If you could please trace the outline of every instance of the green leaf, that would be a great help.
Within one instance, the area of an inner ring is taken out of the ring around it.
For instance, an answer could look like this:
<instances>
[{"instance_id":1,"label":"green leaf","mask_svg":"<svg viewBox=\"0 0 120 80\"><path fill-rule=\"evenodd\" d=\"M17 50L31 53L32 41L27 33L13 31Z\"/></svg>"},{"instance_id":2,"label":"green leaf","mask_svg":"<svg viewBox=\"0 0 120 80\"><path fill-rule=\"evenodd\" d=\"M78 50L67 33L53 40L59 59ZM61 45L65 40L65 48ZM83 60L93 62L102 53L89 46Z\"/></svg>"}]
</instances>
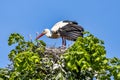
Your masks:
<instances>
[{"instance_id":1,"label":"green leaf","mask_svg":"<svg viewBox=\"0 0 120 80\"><path fill-rule=\"evenodd\" d=\"M83 61L84 61L84 58L82 58L76 63L80 66L81 66Z\"/></svg>"},{"instance_id":2,"label":"green leaf","mask_svg":"<svg viewBox=\"0 0 120 80\"><path fill-rule=\"evenodd\" d=\"M120 79L120 71L117 75L118 79Z\"/></svg>"},{"instance_id":3,"label":"green leaf","mask_svg":"<svg viewBox=\"0 0 120 80\"><path fill-rule=\"evenodd\" d=\"M104 64L108 63L108 60L106 58L103 62Z\"/></svg>"},{"instance_id":4,"label":"green leaf","mask_svg":"<svg viewBox=\"0 0 120 80\"><path fill-rule=\"evenodd\" d=\"M84 64L81 69L82 70L86 70L87 69L87 65L85 64Z\"/></svg>"},{"instance_id":5,"label":"green leaf","mask_svg":"<svg viewBox=\"0 0 120 80\"><path fill-rule=\"evenodd\" d=\"M19 58L17 58L15 59L19 62L21 62L23 61Z\"/></svg>"},{"instance_id":6,"label":"green leaf","mask_svg":"<svg viewBox=\"0 0 120 80\"><path fill-rule=\"evenodd\" d=\"M39 63L40 62L39 59L35 59L35 63Z\"/></svg>"},{"instance_id":7,"label":"green leaf","mask_svg":"<svg viewBox=\"0 0 120 80\"><path fill-rule=\"evenodd\" d=\"M32 56L31 59L35 59L39 58L39 57L35 55L36 56Z\"/></svg>"},{"instance_id":8,"label":"green leaf","mask_svg":"<svg viewBox=\"0 0 120 80\"><path fill-rule=\"evenodd\" d=\"M2 78L0 78L0 80L5 80Z\"/></svg>"},{"instance_id":9,"label":"green leaf","mask_svg":"<svg viewBox=\"0 0 120 80\"><path fill-rule=\"evenodd\" d=\"M19 64L17 63L15 63L16 67L19 67Z\"/></svg>"},{"instance_id":10,"label":"green leaf","mask_svg":"<svg viewBox=\"0 0 120 80\"><path fill-rule=\"evenodd\" d=\"M96 52L91 55L94 57L98 56L98 53Z\"/></svg>"},{"instance_id":11,"label":"green leaf","mask_svg":"<svg viewBox=\"0 0 120 80\"><path fill-rule=\"evenodd\" d=\"M67 64L67 65L70 69L72 66L71 62L69 61Z\"/></svg>"},{"instance_id":12,"label":"green leaf","mask_svg":"<svg viewBox=\"0 0 120 80\"><path fill-rule=\"evenodd\" d=\"M76 70L74 71L78 72L78 69L76 65L74 63L72 66L72 70Z\"/></svg>"},{"instance_id":13,"label":"green leaf","mask_svg":"<svg viewBox=\"0 0 120 80\"><path fill-rule=\"evenodd\" d=\"M94 60L97 62L98 61L99 62L100 61L100 57L98 57Z\"/></svg>"},{"instance_id":14,"label":"green leaf","mask_svg":"<svg viewBox=\"0 0 120 80\"><path fill-rule=\"evenodd\" d=\"M116 68L120 70L120 65L117 65Z\"/></svg>"}]
</instances>

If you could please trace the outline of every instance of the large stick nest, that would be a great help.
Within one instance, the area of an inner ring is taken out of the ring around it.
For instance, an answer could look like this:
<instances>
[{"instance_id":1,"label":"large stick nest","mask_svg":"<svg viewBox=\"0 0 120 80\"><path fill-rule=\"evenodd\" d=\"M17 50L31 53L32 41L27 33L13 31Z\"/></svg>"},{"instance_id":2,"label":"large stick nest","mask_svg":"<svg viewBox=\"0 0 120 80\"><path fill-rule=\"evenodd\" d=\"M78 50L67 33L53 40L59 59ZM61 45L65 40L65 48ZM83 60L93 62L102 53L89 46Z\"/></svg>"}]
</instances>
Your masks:
<instances>
[{"instance_id":1,"label":"large stick nest","mask_svg":"<svg viewBox=\"0 0 120 80\"><path fill-rule=\"evenodd\" d=\"M52 55L55 60L60 58L60 55L66 53L64 52L68 49L62 48L45 48L45 50L44 54L48 55L48 56Z\"/></svg>"}]
</instances>

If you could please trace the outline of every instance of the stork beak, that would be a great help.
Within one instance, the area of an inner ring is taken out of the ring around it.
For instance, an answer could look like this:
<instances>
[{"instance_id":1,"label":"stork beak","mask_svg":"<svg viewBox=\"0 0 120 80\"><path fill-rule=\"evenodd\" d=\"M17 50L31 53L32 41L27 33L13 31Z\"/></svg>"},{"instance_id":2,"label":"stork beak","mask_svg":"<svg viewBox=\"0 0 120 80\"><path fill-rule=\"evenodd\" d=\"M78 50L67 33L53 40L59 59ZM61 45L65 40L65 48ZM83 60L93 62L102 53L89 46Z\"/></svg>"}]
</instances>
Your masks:
<instances>
[{"instance_id":1,"label":"stork beak","mask_svg":"<svg viewBox=\"0 0 120 80\"><path fill-rule=\"evenodd\" d=\"M43 36L44 35L46 34L44 33L42 33L36 37L36 40Z\"/></svg>"}]
</instances>

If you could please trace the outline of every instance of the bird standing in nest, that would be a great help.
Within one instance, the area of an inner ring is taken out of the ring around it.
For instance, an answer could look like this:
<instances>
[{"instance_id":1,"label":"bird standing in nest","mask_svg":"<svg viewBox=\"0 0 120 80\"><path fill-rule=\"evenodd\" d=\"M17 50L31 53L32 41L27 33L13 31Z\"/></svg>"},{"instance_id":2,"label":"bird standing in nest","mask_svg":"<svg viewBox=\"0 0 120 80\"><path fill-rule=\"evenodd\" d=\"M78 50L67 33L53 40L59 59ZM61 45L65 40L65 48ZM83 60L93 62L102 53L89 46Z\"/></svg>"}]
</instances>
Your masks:
<instances>
[{"instance_id":1,"label":"bird standing in nest","mask_svg":"<svg viewBox=\"0 0 120 80\"><path fill-rule=\"evenodd\" d=\"M66 40L77 41L75 40L79 37L83 37L84 28L82 26L78 25L78 23L74 21L64 20L65 21L60 21L55 24L51 29L51 31L48 29L44 29L44 31L35 38L38 39L44 35L45 35L49 38L55 38L53 39L60 38L61 36L62 40L62 47L66 47Z\"/></svg>"}]
</instances>

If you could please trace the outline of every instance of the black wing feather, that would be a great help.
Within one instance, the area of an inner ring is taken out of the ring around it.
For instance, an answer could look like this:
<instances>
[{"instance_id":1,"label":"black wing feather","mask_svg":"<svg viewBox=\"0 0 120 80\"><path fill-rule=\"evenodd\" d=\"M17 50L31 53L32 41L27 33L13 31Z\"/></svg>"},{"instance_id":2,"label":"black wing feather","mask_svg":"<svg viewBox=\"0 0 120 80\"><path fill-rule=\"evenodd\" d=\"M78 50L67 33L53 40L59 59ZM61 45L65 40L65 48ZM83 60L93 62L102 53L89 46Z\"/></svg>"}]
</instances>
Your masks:
<instances>
[{"instance_id":1,"label":"black wing feather","mask_svg":"<svg viewBox=\"0 0 120 80\"><path fill-rule=\"evenodd\" d=\"M75 21L65 20L62 22L66 22L70 24L77 24L75 25L79 24Z\"/></svg>"},{"instance_id":2,"label":"black wing feather","mask_svg":"<svg viewBox=\"0 0 120 80\"><path fill-rule=\"evenodd\" d=\"M62 36L66 39L74 41L79 37L81 37L79 36L83 37L83 33L84 31L83 27L79 26L81 25L71 24L69 24L59 29L58 31L60 34Z\"/></svg>"}]
</instances>

